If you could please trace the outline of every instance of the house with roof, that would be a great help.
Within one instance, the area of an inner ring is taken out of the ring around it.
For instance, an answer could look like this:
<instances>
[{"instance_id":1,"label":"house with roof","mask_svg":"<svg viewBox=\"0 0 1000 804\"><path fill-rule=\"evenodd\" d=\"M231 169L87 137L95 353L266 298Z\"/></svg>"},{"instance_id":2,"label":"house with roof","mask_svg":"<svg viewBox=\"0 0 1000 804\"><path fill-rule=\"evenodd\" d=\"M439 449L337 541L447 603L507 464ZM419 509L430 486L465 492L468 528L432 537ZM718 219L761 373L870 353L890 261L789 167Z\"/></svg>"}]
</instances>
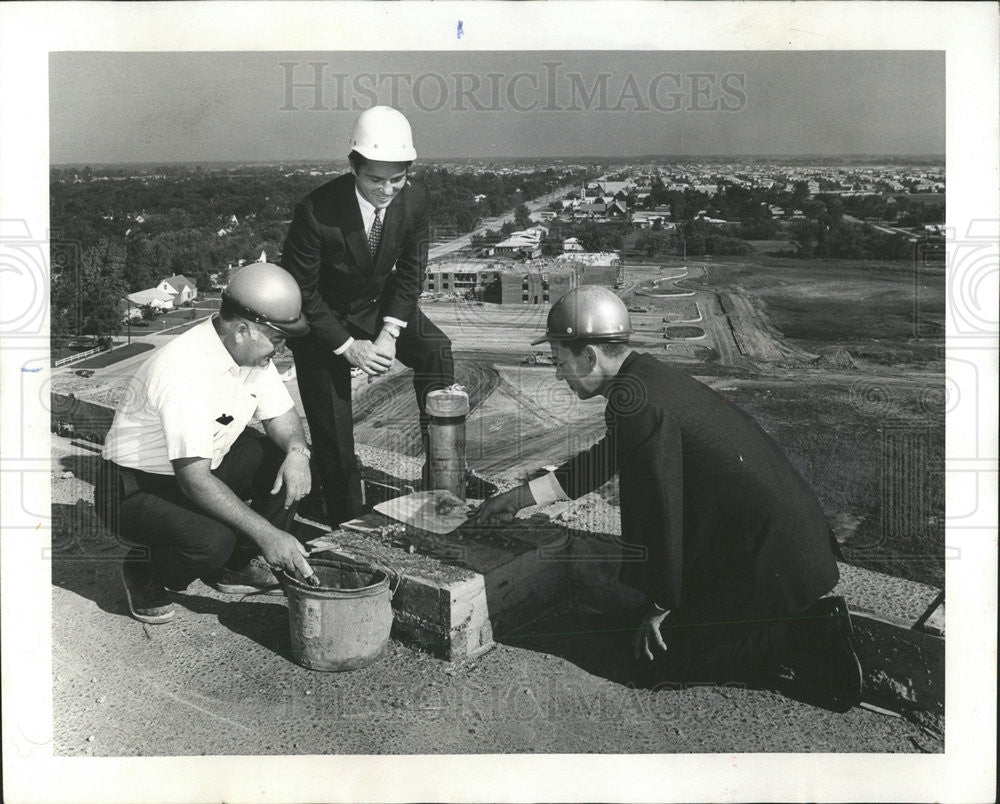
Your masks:
<instances>
[{"instance_id":1,"label":"house with roof","mask_svg":"<svg viewBox=\"0 0 1000 804\"><path fill-rule=\"evenodd\" d=\"M614 218L623 219L628 217L627 207L624 201L620 200L615 200L607 205L605 214L609 218Z\"/></svg>"},{"instance_id":2,"label":"house with roof","mask_svg":"<svg viewBox=\"0 0 1000 804\"><path fill-rule=\"evenodd\" d=\"M550 210L535 211L529 215L529 220L541 222L551 221L557 217L557 213Z\"/></svg>"},{"instance_id":3,"label":"house with roof","mask_svg":"<svg viewBox=\"0 0 1000 804\"><path fill-rule=\"evenodd\" d=\"M173 302L173 306L179 306L197 298L197 287L193 281L181 275L173 275L162 280L156 287L157 290L171 294Z\"/></svg>"},{"instance_id":4,"label":"house with roof","mask_svg":"<svg viewBox=\"0 0 1000 804\"><path fill-rule=\"evenodd\" d=\"M174 308L174 295L157 287L138 291L126 295L126 300L132 304L127 307L129 317L136 318L141 314L141 308L147 307L163 312Z\"/></svg>"},{"instance_id":5,"label":"house with roof","mask_svg":"<svg viewBox=\"0 0 1000 804\"><path fill-rule=\"evenodd\" d=\"M526 230L512 233L508 238L496 244L492 250L492 254L516 256L533 259L541 255L541 236L538 232Z\"/></svg>"},{"instance_id":6,"label":"house with roof","mask_svg":"<svg viewBox=\"0 0 1000 804\"><path fill-rule=\"evenodd\" d=\"M637 228L648 229L659 227L665 229L670 229L675 228L675 223L667 221L667 214L660 212L638 211L632 214L632 222Z\"/></svg>"}]
</instances>

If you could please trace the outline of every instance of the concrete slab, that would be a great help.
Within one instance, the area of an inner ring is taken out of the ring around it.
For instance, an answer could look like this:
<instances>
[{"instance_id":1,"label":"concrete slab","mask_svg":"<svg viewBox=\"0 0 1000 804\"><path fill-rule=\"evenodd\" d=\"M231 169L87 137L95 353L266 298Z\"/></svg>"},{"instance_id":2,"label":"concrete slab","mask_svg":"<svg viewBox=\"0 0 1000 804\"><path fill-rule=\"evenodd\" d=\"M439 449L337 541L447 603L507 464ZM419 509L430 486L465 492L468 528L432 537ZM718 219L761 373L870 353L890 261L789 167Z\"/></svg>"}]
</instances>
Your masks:
<instances>
[{"instance_id":1,"label":"concrete slab","mask_svg":"<svg viewBox=\"0 0 1000 804\"><path fill-rule=\"evenodd\" d=\"M534 613L513 565L493 585L488 576L506 567L491 552L485 574L399 546L373 546L346 534L337 538L343 551L382 550L410 577L437 584L403 584L397 592L398 629L379 662L351 673L318 673L298 666L291 656L287 608L282 597L224 595L198 582L174 596L176 619L162 626L146 626L129 618L117 569L125 547L98 525L89 502L92 456L66 439L54 435L52 574L53 733L30 735L41 743L50 739L57 756L114 756L223 754L548 753L741 752L746 751L943 752L941 733L913 722L858 709L840 716L769 691L702 687L656 692L629 687L628 632L602 629L578 609L540 604ZM477 653L475 643L455 639L450 625L490 621L474 601L497 602L506 594L512 609L535 619L504 627L492 649ZM543 530L513 528L506 535L513 559L535 560L532 538L549 547ZM463 661L443 661L426 649L414 650L421 629ZM536 569L536 580L579 566L601 568L591 560ZM62 479L65 468L76 476Z\"/></svg>"},{"instance_id":2,"label":"concrete slab","mask_svg":"<svg viewBox=\"0 0 1000 804\"><path fill-rule=\"evenodd\" d=\"M445 538L413 530L394 542L343 531L332 533L314 523L303 523L303 538L320 538L338 554L390 567L395 573L393 660L412 646L457 668L482 661L495 646L506 655L514 645L563 657L588 672L624 683L618 647L602 644L621 635L594 633L592 624L568 622L583 604L603 608L620 590L606 583L618 573L615 534L581 530L592 507L595 523L610 523L607 501L595 499L572 517L572 528L541 513L500 528L465 528ZM140 630L167 651L149 667L189 655L192 648L227 664L260 663L262 653L274 652L290 662L286 613L282 599L245 599L241 605L197 583L178 599L190 610L168 632L136 624L124 615L118 593L117 556L123 549L98 523L90 506L93 454L87 443L73 441L53 436L53 458L76 475L64 480L52 500L67 495L54 509L53 558L62 566L55 583L99 604L75 615L82 630L60 630L64 675L76 677L78 637L104 630ZM877 617L859 617L859 649L866 667L866 686L874 703L914 715L933 715L917 732L906 732L911 748L892 740L892 747L844 748L844 741L811 743L853 750L940 750L943 674L943 639L901 633L923 613L937 589L843 564L837 592L846 596L854 611L876 611ZM226 697L201 684L194 699L180 683L172 693L143 669L143 689L165 705L182 699L191 709L217 712L208 702ZM100 412L61 400L82 426L78 434L96 439L104 422ZM193 733L162 747L167 754L205 745L214 729L199 725ZM260 737L260 720L231 703L226 705L236 721L254 720L244 733ZM148 738L140 750L148 752L159 721L151 718L144 728L128 716L125 721ZM232 638L247 633L258 646L253 657L233 648ZM105 664L108 656L134 652L134 647L110 644L106 657L79 662ZM257 604L267 605L267 634L256 633ZM210 622L196 627L211 633L193 638L191 616L208 613ZM55 596L62 611L79 609L77 597ZM132 745L128 728L112 744ZM943 632L943 610L929 622ZM372 752L380 749L356 740L352 745ZM798 737L783 746L801 745ZM78 693L67 688L61 698ZM238 729L231 744L240 744ZM266 709L267 700L253 699Z\"/></svg>"}]
</instances>

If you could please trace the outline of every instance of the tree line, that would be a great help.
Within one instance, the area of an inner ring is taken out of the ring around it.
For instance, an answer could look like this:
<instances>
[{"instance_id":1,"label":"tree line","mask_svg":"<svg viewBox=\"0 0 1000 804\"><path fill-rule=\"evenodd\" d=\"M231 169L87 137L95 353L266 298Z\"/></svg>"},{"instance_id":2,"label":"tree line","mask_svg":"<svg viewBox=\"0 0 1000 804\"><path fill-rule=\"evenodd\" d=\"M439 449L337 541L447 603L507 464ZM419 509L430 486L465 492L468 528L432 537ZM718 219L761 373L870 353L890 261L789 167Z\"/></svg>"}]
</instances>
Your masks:
<instances>
[{"instance_id":1,"label":"tree line","mask_svg":"<svg viewBox=\"0 0 1000 804\"><path fill-rule=\"evenodd\" d=\"M192 279L203 293L221 273L224 282L226 265L256 260L263 249L274 262L279 256L296 201L335 176L336 172L254 166L210 170L200 166L165 166L130 174L129 169L53 168L50 178L50 214L52 235L51 316L53 335L102 334L116 330L121 317L120 301L126 294L152 287L168 275L181 274ZM428 191L431 226L452 230L456 236L470 231L481 218L496 215L568 182L582 180L585 175L548 169L525 173L505 172L455 173L443 168L419 167L412 174Z\"/></svg>"}]
</instances>

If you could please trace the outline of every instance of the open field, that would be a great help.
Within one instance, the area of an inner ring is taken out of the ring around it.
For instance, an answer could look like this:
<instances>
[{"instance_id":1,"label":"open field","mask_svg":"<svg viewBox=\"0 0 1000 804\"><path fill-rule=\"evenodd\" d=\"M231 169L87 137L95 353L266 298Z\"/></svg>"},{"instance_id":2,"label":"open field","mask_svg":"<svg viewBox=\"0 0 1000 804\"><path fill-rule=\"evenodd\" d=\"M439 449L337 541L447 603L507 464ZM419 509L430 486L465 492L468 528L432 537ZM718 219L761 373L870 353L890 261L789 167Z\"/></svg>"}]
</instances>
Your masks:
<instances>
[{"instance_id":1,"label":"open field","mask_svg":"<svg viewBox=\"0 0 1000 804\"><path fill-rule=\"evenodd\" d=\"M786 337L808 349L840 348L882 365L907 364L940 370L943 365L943 341L945 306L945 270L922 266L918 275L909 263L862 263L842 261L830 262L773 258L761 260L759 264L739 263L711 264L703 284L714 289L730 288L753 297L761 310Z\"/></svg>"}]
</instances>

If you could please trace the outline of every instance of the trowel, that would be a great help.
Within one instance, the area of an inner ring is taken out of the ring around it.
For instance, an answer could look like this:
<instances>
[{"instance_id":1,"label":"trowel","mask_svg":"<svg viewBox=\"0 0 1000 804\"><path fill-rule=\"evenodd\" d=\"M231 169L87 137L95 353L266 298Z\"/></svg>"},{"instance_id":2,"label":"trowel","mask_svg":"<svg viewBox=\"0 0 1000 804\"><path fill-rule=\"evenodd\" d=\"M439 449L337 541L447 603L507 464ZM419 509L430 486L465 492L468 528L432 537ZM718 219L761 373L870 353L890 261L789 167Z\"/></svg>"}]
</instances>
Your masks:
<instances>
[{"instance_id":1,"label":"trowel","mask_svg":"<svg viewBox=\"0 0 1000 804\"><path fill-rule=\"evenodd\" d=\"M404 524L439 535L444 535L452 532L467 521L470 503L461 500L450 491L438 489L434 490L415 492L386 501L375 506L374 510Z\"/></svg>"}]
</instances>

